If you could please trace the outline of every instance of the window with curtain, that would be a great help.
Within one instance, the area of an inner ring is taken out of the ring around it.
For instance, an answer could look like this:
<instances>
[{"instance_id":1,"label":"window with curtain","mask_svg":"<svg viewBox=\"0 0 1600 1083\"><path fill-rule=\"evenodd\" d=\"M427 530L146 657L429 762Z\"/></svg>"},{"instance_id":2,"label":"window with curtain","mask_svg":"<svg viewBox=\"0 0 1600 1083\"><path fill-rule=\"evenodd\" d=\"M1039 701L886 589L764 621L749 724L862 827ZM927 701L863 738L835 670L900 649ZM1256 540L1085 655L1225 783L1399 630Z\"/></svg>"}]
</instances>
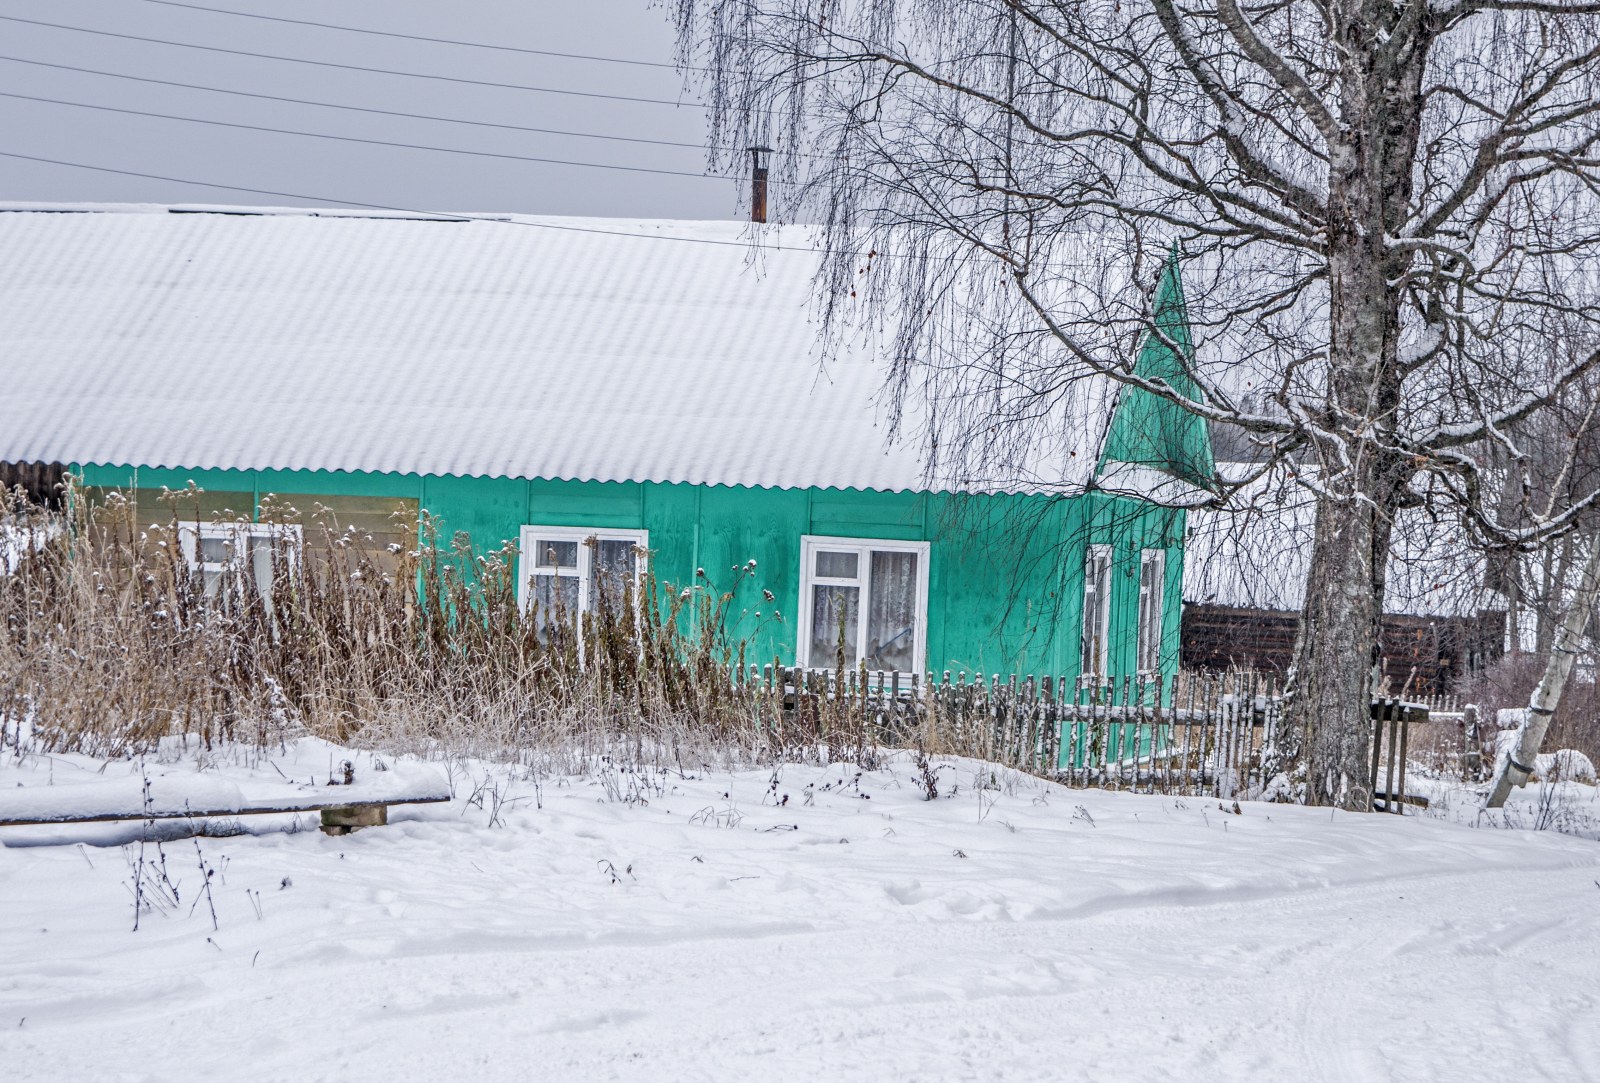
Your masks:
<instances>
[{"instance_id":1,"label":"window with curtain","mask_svg":"<svg viewBox=\"0 0 1600 1083\"><path fill-rule=\"evenodd\" d=\"M257 592L271 613L276 570L275 562L286 571L298 566L301 544L301 528L298 524L240 523L200 524L180 527L179 534L181 546L190 568L200 576L204 595L225 604L239 600L245 591Z\"/></svg>"},{"instance_id":2,"label":"window with curtain","mask_svg":"<svg viewBox=\"0 0 1600 1083\"><path fill-rule=\"evenodd\" d=\"M647 531L525 526L521 529L519 601L525 611L532 605L539 630L544 631L555 619L577 622L581 613L598 611L602 605L620 610L628 589L637 590L644 567L643 554L647 544Z\"/></svg>"},{"instance_id":3,"label":"window with curtain","mask_svg":"<svg viewBox=\"0 0 1600 1083\"><path fill-rule=\"evenodd\" d=\"M836 668L842 650L845 667L853 669L864 663L870 671L919 671L924 664L928 544L808 536L803 539L800 657L809 668Z\"/></svg>"},{"instance_id":4,"label":"window with curtain","mask_svg":"<svg viewBox=\"0 0 1600 1083\"><path fill-rule=\"evenodd\" d=\"M1092 545L1088 547L1085 566L1084 587L1081 673L1085 678L1104 677L1109 673L1108 658L1111 617L1111 576L1112 552L1109 546Z\"/></svg>"},{"instance_id":5,"label":"window with curtain","mask_svg":"<svg viewBox=\"0 0 1600 1083\"><path fill-rule=\"evenodd\" d=\"M1137 667L1142 674L1154 674L1160 671L1164 608L1164 550L1146 549L1141 555L1137 637Z\"/></svg>"}]
</instances>

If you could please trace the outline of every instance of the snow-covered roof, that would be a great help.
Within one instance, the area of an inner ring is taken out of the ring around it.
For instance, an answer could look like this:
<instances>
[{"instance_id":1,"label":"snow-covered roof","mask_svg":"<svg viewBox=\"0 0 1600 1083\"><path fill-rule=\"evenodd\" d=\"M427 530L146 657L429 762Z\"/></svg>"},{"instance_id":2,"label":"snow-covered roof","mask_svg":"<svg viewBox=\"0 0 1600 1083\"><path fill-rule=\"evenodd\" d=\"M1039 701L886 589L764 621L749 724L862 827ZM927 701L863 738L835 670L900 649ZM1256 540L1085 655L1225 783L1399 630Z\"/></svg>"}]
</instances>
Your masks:
<instances>
[{"instance_id":1,"label":"snow-covered roof","mask_svg":"<svg viewBox=\"0 0 1600 1083\"><path fill-rule=\"evenodd\" d=\"M521 217L455 219L357 212L109 205L50 207L8 204L0 222L0 343L6 371L0 395L0 459L204 468L296 468L791 487L824 486L893 490L983 487L982 479L926 477L915 403L902 420L905 436L891 446L881 391L886 365L873 348L855 348L820 367L812 287L818 259L808 232L742 224ZM1092 408L1019 479L1013 466L993 488L1071 490L1089 482L1109 417ZM1109 403L1103 388L1084 402Z\"/></svg>"},{"instance_id":2,"label":"snow-covered roof","mask_svg":"<svg viewBox=\"0 0 1600 1083\"><path fill-rule=\"evenodd\" d=\"M1303 604L1315 524L1315 503L1309 491L1275 474L1240 493L1234 509L1197 508L1188 511L1183 593L1184 603L1297 613ZM1384 606L1386 613L1436 617L1473 616L1482 611L1505 608L1505 597L1485 587L1485 558L1464 544L1464 532L1456 522L1432 517L1425 508L1412 508L1397 515L1387 573Z\"/></svg>"}]
</instances>

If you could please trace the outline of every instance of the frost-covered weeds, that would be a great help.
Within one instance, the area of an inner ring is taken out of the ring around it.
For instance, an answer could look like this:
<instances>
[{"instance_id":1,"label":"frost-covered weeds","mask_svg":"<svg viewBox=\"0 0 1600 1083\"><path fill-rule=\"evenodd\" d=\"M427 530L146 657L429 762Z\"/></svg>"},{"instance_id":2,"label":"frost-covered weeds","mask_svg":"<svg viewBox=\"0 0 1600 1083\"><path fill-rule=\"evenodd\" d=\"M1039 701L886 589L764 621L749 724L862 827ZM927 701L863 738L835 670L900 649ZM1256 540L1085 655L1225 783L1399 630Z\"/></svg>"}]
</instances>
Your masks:
<instances>
[{"instance_id":1,"label":"frost-covered weeds","mask_svg":"<svg viewBox=\"0 0 1600 1083\"><path fill-rule=\"evenodd\" d=\"M121 757L157 752L163 738L193 735L206 748L272 748L301 733L362 747L513 763L531 776L583 772L605 759L688 769L818 756L869 757L875 743L864 704L812 696L801 711L783 709L781 686L732 679L761 661L727 631L744 592L756 590L754 562L732 570L728 587L680 590L649 575L610 594L603 581L593 613L523 611L518 602L515 547L477 553L462 534L445 541L434 519L408 524L410 545L382 548L318 508L309 516L264 499L261 520L299 523L302 543L273 545L269 592L241 573L208 590L182 550L183 527L195 525L196 489L166 495L166 523L138 529L131 500L113 492L93 504L70 492L68 521L41 533L0 582L0 746ZM0 496L0 522L43 523L45 514L14 493Z\"/></svg>"}]
</instances>

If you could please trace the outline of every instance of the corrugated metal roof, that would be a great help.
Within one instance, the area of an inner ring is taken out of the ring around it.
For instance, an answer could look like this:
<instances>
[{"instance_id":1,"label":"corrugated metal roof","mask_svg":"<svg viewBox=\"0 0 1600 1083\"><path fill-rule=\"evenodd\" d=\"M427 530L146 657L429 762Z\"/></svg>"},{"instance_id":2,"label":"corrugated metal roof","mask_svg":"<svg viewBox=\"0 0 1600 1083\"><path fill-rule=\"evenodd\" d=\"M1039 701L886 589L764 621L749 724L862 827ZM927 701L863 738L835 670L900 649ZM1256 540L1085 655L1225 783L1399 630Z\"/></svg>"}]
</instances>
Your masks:
<instances>
[{"instance_id":1,"label":"corrugated metal roof","mask_svg":"<svg viewBox=\"0 0 1600 1083\"><path fill-rule=\"evenodd\" d=\"M79 214L13 206L0 219L0 459L186 467L295 468L796 487L828 486L891 490L954 487L925 475L913 408L906 439L890 447L879 397L884 371L878 357L860 349L820 368L811 299L817 257L803 233L766 229L754 251L743 224L528 218L456 221L338 212L228 213L230 209L101 205ZM1086 483L1105 431L1103 407L1038 466L1038 486L1009 476L1004 488L1072 488Z\"/></svg>"}]
</instances>

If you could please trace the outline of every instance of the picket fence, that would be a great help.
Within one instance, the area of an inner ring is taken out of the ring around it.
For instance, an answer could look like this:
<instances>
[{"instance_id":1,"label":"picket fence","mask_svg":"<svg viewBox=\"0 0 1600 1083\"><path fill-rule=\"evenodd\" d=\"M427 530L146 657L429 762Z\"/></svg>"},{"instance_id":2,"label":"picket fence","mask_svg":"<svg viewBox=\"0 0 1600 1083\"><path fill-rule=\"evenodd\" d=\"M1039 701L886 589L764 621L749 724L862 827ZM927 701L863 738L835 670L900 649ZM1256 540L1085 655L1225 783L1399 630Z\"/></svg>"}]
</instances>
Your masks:
<instances>
[{"instance_id":1,"label":"picket fence","mask_svg":"<svg viewBox=\"0 0 1600 1083\"><path fill-rule=\"evenodd\" d=\"M736 682L758 702L781 702L785 719L796 731L830 739L841 730L860 726L862 735L878 744L973 756L1045 776L1072 786L1229 798L1258 796L1273 775L1272 749L1282 705L1275 677L1245 672L1180 674L1176 680L1128 677L1117 681L1085 681L1056 675L902 674L844 670L808 670L768 665L737 673Z\"/></svg>"}]
</instances>

